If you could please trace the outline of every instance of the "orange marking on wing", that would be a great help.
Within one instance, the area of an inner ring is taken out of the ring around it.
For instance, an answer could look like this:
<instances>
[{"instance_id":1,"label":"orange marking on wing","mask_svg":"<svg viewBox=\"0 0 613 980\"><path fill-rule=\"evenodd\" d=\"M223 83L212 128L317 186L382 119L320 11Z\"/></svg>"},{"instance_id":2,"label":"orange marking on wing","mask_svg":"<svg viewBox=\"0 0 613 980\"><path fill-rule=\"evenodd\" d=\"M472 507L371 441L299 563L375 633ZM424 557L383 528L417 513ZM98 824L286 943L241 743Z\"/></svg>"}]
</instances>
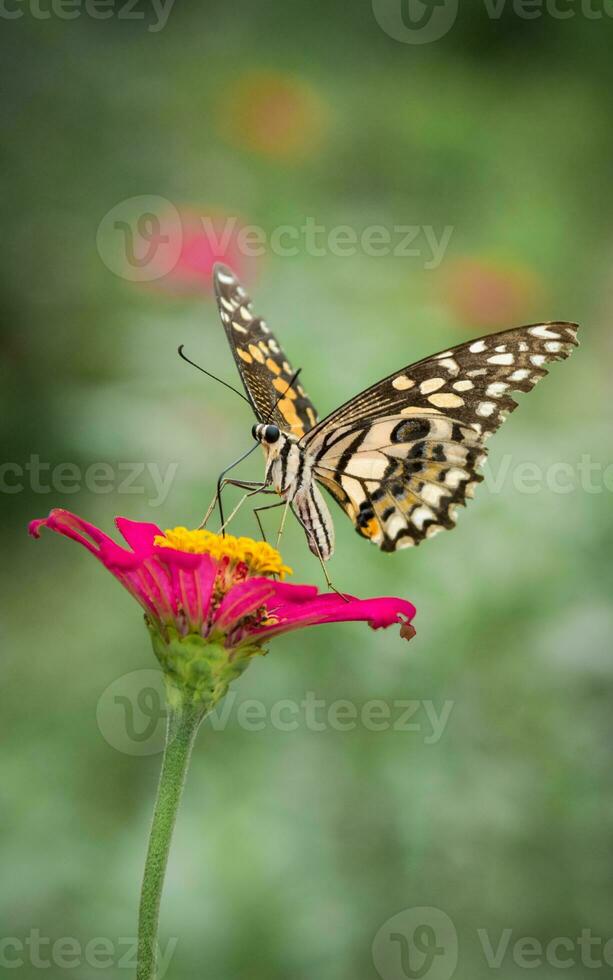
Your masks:
<instances>
[{"instance_id":1,"label":"orange marking on wing","mask_svg":"<svg viewBox=\"0 0 613 980\"><path fill-rule=\"evenodd\" d=\"M303 424L296 411L294 403L290 398L282 398L279 402L277 407L294 435L299 436L304 434Z\"/></svg>"},{"instance_id":2,"label":"orange marking on wing","mask_svg":"<svg viewBox=\"0 0 613 980\"><path fill-rule=\"evenodd\" d=\"M293 400L297 399L297 394L292 388L288 388L288 382L279 377L274 379L273 385L277 391L285 395L286 398Z\"/></svg>"},{"instance_id":3,"label":"orange marking on wing","mask_svg":"<svg viewBox=\"0 0 613 980\"><path fill-rule=\"evenodd\" d=\"M380 526L378 520L375 518L371 518L369 522L362 528L360 528L362 534L366 537L371 538L378 534L380 530Z\"/></svg>"},{"instance_id":4,"label":"orange marking on wing","mask_svg":"<svg viewBox=\"0 0 613 980\"><path fill-rule=\"evenodd\" d=\"M270 372L276 375L280 375L282 368L271 358L266 359L266 366Z\"/></svg>"},{"instance_id":5,"label":"orange marking on wing","mask_svg":"<svg viewBox=\"0 0 613 980\"><path fill-rule=\"evenodd\" d=\"M251 354L244 350L237 347L237 352L239 357L244 361L250 365L253 361Z\"/></svg>"}]
</instances>

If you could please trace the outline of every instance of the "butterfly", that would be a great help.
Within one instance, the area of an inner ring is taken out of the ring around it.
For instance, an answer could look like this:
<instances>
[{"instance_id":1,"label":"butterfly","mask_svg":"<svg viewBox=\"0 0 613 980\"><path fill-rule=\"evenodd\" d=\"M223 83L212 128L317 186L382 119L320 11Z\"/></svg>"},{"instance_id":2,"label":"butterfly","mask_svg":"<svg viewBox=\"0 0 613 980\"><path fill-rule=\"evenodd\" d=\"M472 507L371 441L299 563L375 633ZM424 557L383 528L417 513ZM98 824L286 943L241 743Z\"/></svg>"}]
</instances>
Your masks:
<instances>
[{"instance_id":1,"label":"butterfly","mask_svg":"<svg viewBox=\"0 0 613 980\"><path fill-rule=\"evenodd\" d=\"M577 344L577 324L562 322L543 323L506 330L461 344L404 367L355 396L321 421L267 322L255 314L249 296L229 268L219 264L214 269L214 287L220 315L250 404L258 420L251 433L264 450L266 465L264 485L273 489L291 508L304 529L310 550L325 562L334 552L334 524L320 486L326 489L349 517L358 533L387 553L417 545L443 530L455 527L458 506L464 506L484 477L478 472L486 457L485 442L517 406L511 392L529 392L546 373L546 363L567 358Z\"/></svg>"}]
</instances>

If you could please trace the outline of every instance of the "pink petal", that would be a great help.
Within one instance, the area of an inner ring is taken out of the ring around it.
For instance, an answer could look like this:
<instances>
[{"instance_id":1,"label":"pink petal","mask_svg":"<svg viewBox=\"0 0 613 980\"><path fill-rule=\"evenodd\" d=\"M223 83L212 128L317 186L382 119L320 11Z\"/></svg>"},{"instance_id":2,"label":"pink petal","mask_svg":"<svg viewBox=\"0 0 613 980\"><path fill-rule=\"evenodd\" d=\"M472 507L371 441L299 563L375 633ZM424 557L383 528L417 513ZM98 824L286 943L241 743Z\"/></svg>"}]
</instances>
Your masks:
<instances>
[{"instance_id":1,"label":"pink petal","mask_svg":"<svg viewBox=\"0 0 613 980\"><path fill-rule=\"evenodd\" d=\"M138 555L123 548L94 525L65 510L54 509L48 518L31 522L29 530L34 537L38 537L42 526L79 542L98 559L155 619L170 620L174 615L174 595L170 576L164 568L156 563L149 548L149 557L145 557L143 550ZM146 540L151 540L151 525L143 524L143 535L139 534L135 523L118 518L118 525L129 542L133 541L139 549L145 549Z\"/></svg>"},{"instance_id":2,"label":"pink petal","mask_svg":"<svg viewBox=\"0 0 613 980\"><path fill-rule=\"evenodd\" d=\"M367 621L372 628L386 628L395 624L400 624L405 628L415 614L415 607L409 602L400 598L386 597L362 600L347 596L348 601L335 593L305 596L300 594L303 587L282 584L276 587L274 599L267 603L269 615L277 618L279 622L255 631L258 636L271 636L312 625L335 622L358 621Z\"/></svg>"},{"instance_id":3,"label":"pink petal","mask_svg":"<svg viewBox=\"0 0 613 980\"><path fill-rule=\"evenodd\" d=\"M168 574L172 589L174 609L184 613L192 629L197 631L207 617L217 571L217 565L209 554L194 555L190 554L182 556L195 560L188 563L175 560L178 553L173 551L170 561L164 552L171 549L156 549L156 560L162 563Z\"/></svg>"},{"instance_id":4,"label":"pink petal","mask_svg":"<svg viewBox=\"0 0 613 980\"><path fill-rule=\"evenodd\" d=\"M230 631L236 623L244 617L254 612L263 605L269 606L269 600L274 596L277 583L271 579L261 578L253 578L235 586L225 595L216 613L214 620L214 626L226 633Z\"/></svg>"},{"instance_id":5,"label":"pink petal","mask_svg":"<svg viewBox=\"0 0 613 980\"><path fill-rule=\"evenodd\" d=\"M66 510L57 508L51 511L48 518L32 521L29 526L29 533L37 539L40 535L40 528L44 527L77 541L93 554L104 564L108 567L114 561L120 565L133 560L133 554L122 548L107 535L95 526Z\"/></svg>"},{"instance_id":6,"label":"pink petal","mask_svg":"<svg viewBox=\"0 0 613 980\"><path fill-rule=\"evenodd\" d=\"M183 568L194 569L199 565L202 555L162 546L155 546L153 550L159 560L169 565L177 565Z\"/></svg>"},{"instance_id":7,"label":"pink petal","mask_svg":"<svg viewBox=\"0 0 613 980\"><path fill-rule=\"evenodd\" d=\"M155 536L163 534L156 524L134 521L121 517L116 517L115 522L118 529L134 553L140 555L150 555L153 549Z\"/></svg>"}]
</instances>

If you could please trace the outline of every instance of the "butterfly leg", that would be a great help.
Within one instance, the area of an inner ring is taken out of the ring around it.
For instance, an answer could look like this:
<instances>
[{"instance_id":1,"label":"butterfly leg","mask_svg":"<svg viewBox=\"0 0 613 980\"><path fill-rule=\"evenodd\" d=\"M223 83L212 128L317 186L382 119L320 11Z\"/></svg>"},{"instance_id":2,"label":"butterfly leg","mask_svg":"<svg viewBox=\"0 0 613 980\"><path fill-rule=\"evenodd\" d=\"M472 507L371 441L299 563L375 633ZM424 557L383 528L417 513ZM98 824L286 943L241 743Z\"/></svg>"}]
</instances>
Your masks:
<instances>
[{"instance_id":1,"label":"butterfly leg","mask_svg":"<svg viewBox=\"0 0 613 980\"><path fill-rule=\"evenodd\" d=\"M278 551L280 544L284 529L287 517L290 504L289 498L286 503L281 522L278 532L277 536L276 547Z\"/></svg>"},{"instance_id":2,"label":"butterfly leg","mask_svg":"<svg viewBox=\"0 0 613 980\"><path fill-rule=\"evenodd\" d=\"M219 533L224 535L226 528L241 508L247 499L260 493L270 494L276 492L272 490L266 489L266 484L258 484L254 489L250 489L249 492L245 493L239 502L232 511L229 517L221 525ZM239 485L235 483L234 485Z\"/></svg>"},{"instance_id":3,"label":"butterfly leg","mask_svg":"<svg viewBox=\"0 0 613 980\"><path fill-rule=\"evenodd\" d=\"M205 528L219 499L221 509L221 494L224 488L229 485L238 487L242 489L254 489L259 488L263 489L266 485L265 484L252 481L237 481L228 478L221 481L214 496L198 529ZM223 510L221 510L221 515L223 522Z\"/></svg>"},{"instance_id":4,"label":"butterfly leg","mask_svg":"<svg viewBox=\"0 0 613 980\"><path fill-rule=\"evenodd\" d=\"M346 595L340 592L332 583L327 570L326 565L321 555L317 542L314 542L317 552L317 556L322 568L326 583L329 589L334 592L346 602L350 602L350 598Z\"/></svg>"},{"instance_id":5,"label":"butterfly leg","mask_svg":"<svg viewBox=\"0 0 613 980\"><path fill-rule=\"evenodd\" d=\"M287 511L287 505L285 501L281 500L273 504L257 508L254 508L253 513L256 518L263 541L267 541L265 532L259 516L260 512L280 507L281 506L285 506ZM279 544L280 534L277 539L277 549ZM285 520L285 513L282 522L282 527Z\"/></svg>"}]
</instances>

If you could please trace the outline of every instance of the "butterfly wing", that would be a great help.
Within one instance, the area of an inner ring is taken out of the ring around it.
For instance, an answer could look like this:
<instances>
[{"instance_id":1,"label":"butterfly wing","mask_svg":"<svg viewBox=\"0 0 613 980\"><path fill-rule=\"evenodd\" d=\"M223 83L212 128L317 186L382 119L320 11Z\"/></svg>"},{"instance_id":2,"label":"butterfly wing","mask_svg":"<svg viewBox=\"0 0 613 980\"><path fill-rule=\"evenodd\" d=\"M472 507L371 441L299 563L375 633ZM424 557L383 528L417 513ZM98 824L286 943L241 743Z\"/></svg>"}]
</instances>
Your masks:
<instances>
[{"instance_id":1,"label":"butterfly wing","mask_svg":"<svg viewBox=\"0 0 613 980\"><path fill-rule=\"evenodd\" d=\"M282 431L301 437L317 423L317 416L313 405L300 384L292 381L295 373L275 337L263 319L254 314L251 300L230 269L218 263L214 270L214 286L220 316L244 386L257 418L261 421L269 421L279 426Z\"/></svg>"},{"instance_id":2,"label":"butterfly wing","mask_svg":"<svg viewBox=\"0 0 613 980\"><path fill-rule=\"evenodd\" d=\"M345 404L307 433L300 443L315 457L314 473L345 510L359 532L387 552L411 546L455 524L457 505L464 505L482 478L477 471L487 455L483 444L517 406L511 391L530 391L547 372L545 364L568 357L577 344L575 323L546 323L504 331L448 349L394 373Z\"/></svg>"}]
</instances>

